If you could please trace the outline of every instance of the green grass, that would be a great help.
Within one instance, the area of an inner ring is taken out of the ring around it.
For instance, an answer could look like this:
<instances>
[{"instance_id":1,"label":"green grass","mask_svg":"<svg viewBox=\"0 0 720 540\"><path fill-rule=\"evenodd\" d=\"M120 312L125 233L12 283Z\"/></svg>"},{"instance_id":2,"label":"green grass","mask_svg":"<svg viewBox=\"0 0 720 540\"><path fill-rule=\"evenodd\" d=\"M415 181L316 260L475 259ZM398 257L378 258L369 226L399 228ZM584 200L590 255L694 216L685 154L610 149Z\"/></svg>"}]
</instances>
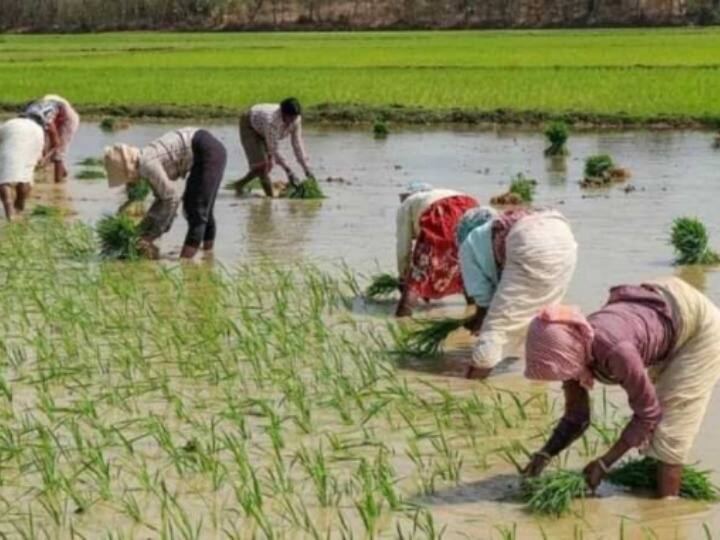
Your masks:
<instances>
[{"instance_id":1,"label":"green grass","mask_svg":"<svg viewBox=\"0 0 720 540\"><path fill-rule=\"evenodd\" d=\"M439 109L458 108L490 110L538 111L557 114L569 112L641 118L692 117L710 122L720 118L720 102L715 98L720 87L719 59L720 31L712 29L581 30L450 32L184 34L164 33L104 34L69 36L4 36L0 46L0 81L3 102L18 104L52 89L80 105L223 107L237 110L256 102L279 100L291 92L307 105L353 103L377 106L401 105ZM52 83L44 75L53 72Z\"/></svg>"}]
</instances>

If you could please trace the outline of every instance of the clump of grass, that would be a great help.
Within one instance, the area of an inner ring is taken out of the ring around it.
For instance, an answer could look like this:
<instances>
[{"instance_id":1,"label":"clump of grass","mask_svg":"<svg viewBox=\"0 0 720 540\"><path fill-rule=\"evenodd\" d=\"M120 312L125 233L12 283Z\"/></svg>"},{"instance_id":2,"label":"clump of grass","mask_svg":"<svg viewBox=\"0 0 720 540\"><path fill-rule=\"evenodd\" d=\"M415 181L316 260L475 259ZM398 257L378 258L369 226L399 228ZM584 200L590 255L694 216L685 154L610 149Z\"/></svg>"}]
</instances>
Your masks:
<instances>
[{"instance_id":1,"label":"clump of grass","mask_svg":"<svg viewBox=\"0 0 720 540\"><path fill-rule=\"evenodd\" d=\"M677 254L674 264L683 265L690 265L699 264L703 265L716 264L720 262L720 256L709 247L709 239L707 231L703 223L699 220L695 218L684 217L675 219L672 229L671 238L671 242Z\"/></svg>"},{"instance_id":2,"label":"clump of grass","mask_svg":"<svg viewBox=\"0 0 720 540\"><path fill-rule=\"evenodd\" d=\"M85 167L103 167L105 162L100 158L91 157L87 157L77 162L77 165Z\"/></svg>"},{"instance_id":3,"label":"clump of grass","mask_svg":"<svg viewBox=\"0 0 720 540\"><path fill-rule=\"evenodd\" d=\"M586 159L584 173L584 178L580 185L583 187L601 187L614 182L621 182L630 177L630 172L626 169L616 166L611 156L604 154L591 156Z\"/></svg>"},{"instance_id":4,"label":"clump of grass","mask_svg":"<svg viewBox=\"0 0 720 540\"><path fill-rule=\"evenodd\" d=\"M35 206L31 212L31 217L43 217L54 218L61 217L62 213L61 209L57 207L44 205L40 204Z\"/></svg>"},{"instance_id":5,"label":"clump of grass","mask_svg":"<svg viewBox=\"0 0 720 540\"><path fill-rule=\"evenodd\" d=\"M582 474L578 472L561 470L543 475L539 477L524 480L523 494L528 510L533 513L547 515L562 516L570 511L572 501L577 498L584 498L587 488L585 480Z\"/></svg>"},{"instance_id":6,"label":"clump of grass","mask_svg":"<svg viewBox=\"0 0 720 540\"><path fill-rule=\"evenodd\" d=\"M387 296L396 292L400 288L401 282L396 276L388 273L384 273L373 276L371 283L366 290L365 295L368 298L372 300Z\"/></svg>"},{"instance_id":7,"label":"clump of grass","mask_svg":"<svg viewBox=\"0 0 720 540\"><path fill-rule=\"evenodd\" d=\"M444 342L450 334L462 328L471 318L462 319L448 318L437 319L417 321L417 327L411 330L407 329L402 329L393 332L393 336L396 346L396 352L400 354L419 357L432 357L437 355L441 350Z\"/></svg>"},{"instance_id":8,"label":"clump of grass","mask_svg":"<svg viewBox=\"0 0 720 540\"><path fill-rule=\"evenodd\" d=\"M608 473L607 479L610 483L632 489L657 490L657 461L646 457L641 459L632 459L615 468ZM692 466L683 466L683 475L680 490L680 496L688 499L710 501L718 500L720 494L717 487L710 480L708 471L700 471Z\"/></svg>"},{"instance_id":9,"label":"clump of grass","mask_svg":"<svg viewBox=\"0 0 720 540\"><path fill-rule=\"evenodd\" d=\"M389 126L386 120L380 119L376 119L373 125L373 134L376 139L382 139L386 138L389 134Z\"/></svg>"},{"instance_id":10,"label":"clump of grass","mask_svg":"<svg viewBox=\"0 0 720 540\"><path fill-rule=\"evenodd\" d=\"M96 229L100 242L101 254L108 258L124 260L134 260L140 258L141 254L138 245L140 238L140 227L138 223L130 217L122 213L114 216L107 216L101 219L97 225Z\"/></svg>"},{"instance_id":11,"label":"clump of grass","mask_svg":"<svg viewBox=\"0 0 720 540\"><path fill-rule=\"evenodd\" d=\"M101 120L100 124L100 128L105 131L116 131L130 128L130 123L126 120L115 117L106 117Z\"/></svg>"},{"instance_id":12,"label":"clump of grass","mask_svg":"<svg viewBox=\"0 0 720 540\"><path fill-rule=\"evenodd\" d=\"M545 149L545 156L563 156L568 154L566 143L569 137L569 131L567 125L561 121L556 121L547 126L544 133L550 144L550 146Z\"/></svg>"},{"instance_id":13,"label":"clump of grass","mask_svg":"<svg viewBox=\"0 0 720 540\"><path fill-rule=\"evenodd\" d=\"M105 178L105 174L103 171L95 169L84 169L75 175L75 179L86 180L97 180Z\"/></svg>"},{"instance_id":14,"label":"clump of grass","mask_svg":"<svg viewBox=\"0 0 720 540\"><path fill-rule=\"evenodd\" d=\"M304 179L297 187L292 188L288 195L289 199L323 199L325 196L316 179L311 177Z\"/></svg>"}]
</instances>

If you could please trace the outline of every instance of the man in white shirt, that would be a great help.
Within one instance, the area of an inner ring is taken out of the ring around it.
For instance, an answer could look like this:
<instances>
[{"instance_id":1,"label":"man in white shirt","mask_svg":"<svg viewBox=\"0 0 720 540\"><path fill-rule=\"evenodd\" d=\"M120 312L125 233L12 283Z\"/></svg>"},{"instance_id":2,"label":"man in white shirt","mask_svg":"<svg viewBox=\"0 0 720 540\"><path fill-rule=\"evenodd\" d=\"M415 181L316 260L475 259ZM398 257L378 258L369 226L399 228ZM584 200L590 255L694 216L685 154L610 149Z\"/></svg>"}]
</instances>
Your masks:
<instances>
[{"instance_id":1,"label":"man in white shirt","mask_svg":"<svg viewBox=\"0 0 720 540\"><path fill-rule=\"evenodd\" d=\"M266 196L273 197L273 190L270 174L275 162L283 169L292 185L297 185L299 180L279 151L279 141L290 136L296 159L301 166L306 177L313 176L308 164L308 159L304 149L302 138L302 107L296 98L288 98L277 104L259 104L252 107L240 117L240 139L249 164L249 172L235 184L238 194L255 178L259 178Z\"/></svg>"}]
</instances>

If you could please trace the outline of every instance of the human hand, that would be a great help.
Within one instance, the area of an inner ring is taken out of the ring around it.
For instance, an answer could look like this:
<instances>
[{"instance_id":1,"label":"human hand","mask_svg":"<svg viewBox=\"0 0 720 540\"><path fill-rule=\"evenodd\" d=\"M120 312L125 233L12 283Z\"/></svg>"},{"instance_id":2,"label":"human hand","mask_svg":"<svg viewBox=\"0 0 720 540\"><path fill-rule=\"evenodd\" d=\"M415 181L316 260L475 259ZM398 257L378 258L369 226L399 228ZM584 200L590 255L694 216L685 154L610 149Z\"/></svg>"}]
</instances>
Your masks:
<instances>
[{"instance_id":1,"label":"human hand","mask_svg":"<svg viewBox=\"0 0 720 540\"><path fill-rule=\"evenodd\" d=\"M606 468L600 458L589 463L583 470L583 474L587 484L593 494L602 481L606 473Z\"/></svg>"},{"instance_id":2,"label":"human hand","mask_svg":"<svg viewBox=\"0 0 720 540\"><path fill-rule=\"evenodd\" d=\"M549 463L551 458L548 454L542 452L533 453L531 460L525 468L520 472L524 477L533 478L540 475Z\"/></svg>"},{"instance_id":3,"label":"human hand","mask_svg":"<svg viewBox=\"0 0 720 540\"><path fill-rule=\"evenodd\" d=\"M315 178L315 175L312 170L308 168L309 169L305 169L304 172L306 178Z\"/></svg>"},{"instance_id":4,"label":"human hand","mask_svg":"<svg viewBox=\"0 0 720 540\"><path fill-rule=\"evenodd\" d=\"M492 372L492 368L480 368L469 364L465 377L468 379L477 380L482 380L487 378Z\"/></svg>"},{"instance_id":5,"label":"human hand","mask_svg":"<svg viewBox=\"0 0 720 540\"><path fill-rule=\"evenodd\" d=\"M294 187L297 187L300 183L298 177L292 171L288 171L287 175L289 183Z\"/></svg>"},{"instance_id":6,"label":"human hand","mask_svg":"<svg viewBox=\"0 0 720 540\"><path fill-rule=\"evenodd\" d=\"M160 259L159 249L154 244L152 240L148 238L141 238L138 242L138 249L143 256L149 259L154 260Z\"/></svg>"}]
</instances>

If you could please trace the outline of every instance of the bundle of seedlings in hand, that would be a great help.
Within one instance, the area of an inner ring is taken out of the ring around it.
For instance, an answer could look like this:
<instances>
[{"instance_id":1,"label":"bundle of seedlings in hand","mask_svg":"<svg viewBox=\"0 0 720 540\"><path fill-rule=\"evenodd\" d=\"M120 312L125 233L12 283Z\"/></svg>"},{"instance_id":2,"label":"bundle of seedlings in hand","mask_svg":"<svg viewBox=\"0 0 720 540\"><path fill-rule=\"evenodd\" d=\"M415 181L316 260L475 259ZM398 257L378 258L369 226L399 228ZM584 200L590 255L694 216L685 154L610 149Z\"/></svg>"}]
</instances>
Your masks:
<instances>
[{"instance_id":1,"label":"bundle of seedlings in hand","mask_svg":"<svg viewBox=\"0 0 720 540\"><path fill-rule=\"evenodd\" d=\"M572 500L578 498L584 498L587 488L585 480L581 473L573 471L557 471L534 478L524 480L523 491L523 497L530 512L539 514L561 516L570 511Z\"/></svg>"},{"instance_id":2,"label":"bundle of seedlings in hand","mask_svg":"<svg viewBox=\"0 0 720 540\"><path fill-rule=\"evenodd\" d=\"M710 249L708 235L705 227L702 222L695 218L682 217L674 220L671 237L671 242L677 254L674 264L683 265L691 265L698 264L703 265L716 264L720 262L720 258L717 253Z\"/></svg>"},{"instance_id":3,"label":"bundle of seedlings in hand","mask_svg":"<svg viewBox=\"0 0 720 540\"><path fill-rule=\"evenodd\" d=\"M390 295L399 290L401 282L397 277L388 273L384 273L373 276L371 283L367 289L365 295L368 298L373 300Z\"/></svg>"},{"instance_id":4,"label":"bundle of seedlings in hand","mask_svg":"<svg viewBox=\"0 0 720 540\"><path fill-rule=\"evenodd\" d=\"M414 329L402 329L393 335L397 347L396 352L403 355L422 357L431 357L437 355L440 351L444 342L450 334L460 329L472 319L472 317L464 319L447 318L441 319L435 319L416 321L418 326Z\"/></svg>"},{"instance_id":5,"label":"bundle of seedlings in hand","mask_svg":"<svg viewBox=\"0 0 720 540\"><path fill-rule=\"evenodd\" d=\"M127 184L126 187L126 192L127 200L120 206L119 213L131 215L139 215L143 214L145 209L143 203L151 192L150 184L144 179L140 179L139 181Z\"/></svg>"},{"instance_id":6,"label":"bundle of seedlings in hand","mask_svg":"<svg viewBox=\"0 0 720 540\"><path fill-rule=\"evenodd\" d=\"M292 189L289 194L288 197L292 199L323 199L325 196L320 187L316 179L312 177L309 177L304 180L297 186Z\"/></svg>"},{"instance_id":7,"label":"bundle of seedlings in hand","mask_svg":"<svg viewBox=\"0 0 720 540\"><path fill-rule=\"evenodd\" d=\"M107 216L101 219L97 225L96 230L100 241L101 253L104 257L115 259L128 260L138 259L141 255L138 245L141 236L140 231L140 225L130 217L121 213L115 216Z\"/></svg>"},{"instance_id":8,"label":"bundle of seedlings in hand","mask_svg":"<svg viewBox=\"0 0 720 540\"><path fill-rule=\"evenodd\" d=\"M628 170L615 165L611 157L605 153L600 155L594 155L587 158L585 163L584 178L580 185L583 187L598 187L607 185L613 182L620 182L625 180L631 176Z\"/></svg>"},{"instance_id":9,"label":"bundle of seedlings in hand","mask_svg":"<svg viewBox=\"0 0 720 540\"><path fill-rule=\"evenodd\" d=\"M389 128L388 123L384 120L378 119L374 122L373 129L373 134L376 139L382 139L387 138L389 132Z\"/></svg>"},{"instance_id":10,"label":"bundle of seedlings in hand","mask_svg":"<svg viewBox=\"0 0 720 540\"><path fill-rule=\"evenodd\" d=\"M657 489L657 471L658 461L646 457L641 459L631 459L610 471L607 476L608 482L616 485L634 489L654 491ZM709 471L700 471L687 464L684 468L680 490L680 497L696 500L713 501L718 499L718 487L712 484L709 477Z\"/></svg>"},{"instance_id":11,"label":"bundle of seedlings in hand","mask_svg":"<svg viewBox=\"0 0 720 540\"><path fill-rule=\"evenodd\" d=\"M518 173L511 181L509 191L502 195L491 198L491 204L500 206L511 205L520 205L532 202L537 181L531 178L525 177L522 173Z\"/></svg>"},{"instance_id":12,"label":"bundle of seedlings in hand","mask_svg":"<svg viewBox=\"0 0 720 540\"><path fill-rule=\"evenodd\" d=\"M565 146L569 136L568 126L563 121L557 121L552 123L545 129L544 133L550 144L550 146L544 152L546 156L564 156L568 154L566 146Z\"/></svg>"}]
</instances>

